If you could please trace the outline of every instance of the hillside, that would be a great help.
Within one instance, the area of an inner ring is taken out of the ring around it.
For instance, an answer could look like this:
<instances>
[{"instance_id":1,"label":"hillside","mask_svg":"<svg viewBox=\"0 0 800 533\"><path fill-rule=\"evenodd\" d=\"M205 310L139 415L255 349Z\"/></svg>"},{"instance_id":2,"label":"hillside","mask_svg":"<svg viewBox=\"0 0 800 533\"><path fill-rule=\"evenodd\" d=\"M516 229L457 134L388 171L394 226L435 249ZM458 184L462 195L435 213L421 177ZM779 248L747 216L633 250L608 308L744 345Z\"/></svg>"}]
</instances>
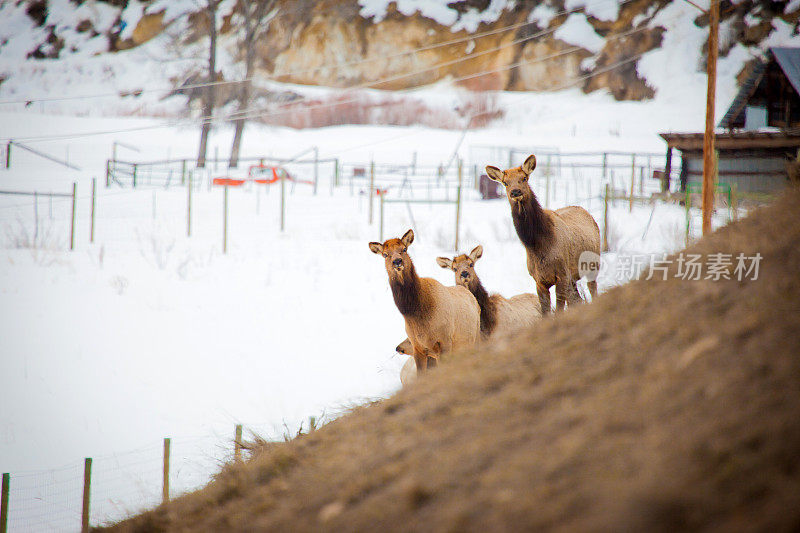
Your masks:
<instances>
[{"instance_id":1,"label":"hillside","mask_svg":"<svg viewBox=\"0 0 800 533\"><path fill-rule=\"evenodd\" d=\"M683 530L795 530L800 523L800 359L799 281L796 274L800 265L800 190L791 190L775 204L718 231L686 251L698 254L730 253L762 256L757 280L681 281L673 263L667 280L639 281L608 291L591 304L544 323L507 345L458 355L445 366L387 400L355 410L311 434L287 443L261 446L248 462L227 466L208 487L113 527L111 531L394 530L482 530L537 529L666 531Z\"/></svg>"},{"instance_id":2,"label":"hillside","mask_svg":"<svg viewBox=\"0 0 800 533\"><path fill-rule=\"evenodd\" d=\"M322 2L278 0L256 50L256 97L261 106L309 97L308 91L296 85L409 91L441 82L477 91L556 91L575 86L586 93L604 91L617 100L643 100L686 101L686 94L702 89L707 18L686 2L635 0L519 0L447 1L327 0ZM59 103L38 102L39 110L105 114L172 116L198 111L200 90L171 91L206 79L207 18L193 1L90 0L78 3L65 0L27 0L0 4L0 98L19 107L52 96L100 96ZM758 2L750 0L722 3L719 101L726 106L747 63L771 46L796 44L800 1ZM244 77L241 3L225 0L219 9L218 81L231 81ZM233 104L235 95L230 86L219 87L221 104ZM394 124L400 119L379 115L368 120Z\"/></svg>"}]
</instances>

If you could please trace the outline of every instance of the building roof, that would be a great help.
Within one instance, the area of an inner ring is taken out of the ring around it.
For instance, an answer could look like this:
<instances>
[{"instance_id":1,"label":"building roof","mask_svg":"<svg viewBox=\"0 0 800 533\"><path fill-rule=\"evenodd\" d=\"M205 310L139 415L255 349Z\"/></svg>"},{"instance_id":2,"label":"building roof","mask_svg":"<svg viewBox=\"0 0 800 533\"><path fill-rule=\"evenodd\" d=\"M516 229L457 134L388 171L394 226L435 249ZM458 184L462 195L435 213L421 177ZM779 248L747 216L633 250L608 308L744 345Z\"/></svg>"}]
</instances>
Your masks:
<instances>
[{"instance_id":1,"label":"building roof","mask_svg":"<svg viewBox=\"0 0 800 533\"><path fill-rule=\"evenodd\" d=\"M752 96L762 79L769 61L774 59L784 73L794 89L800 96L800 48L775 47L768 50L767 59L756 63L749 75L742 85L728 110L720 122L718 127L727 128L739 117L747 103Z\"/></svg>"},{"instance_id":2,"label":"building roof","mask_svg":"<svg viewBox=\"0 0 800 533\"><path fill-rule=\"evenodd\" d=\"M757 148L773 148L800 147L800 129L778 131L751 131L717 132L715 136L715 147L719 150L752 149ZM675 148L686 151L702 150L704 133L663 133L659 135L667 142L669 148Z\"/></svg>"}]
</instances>

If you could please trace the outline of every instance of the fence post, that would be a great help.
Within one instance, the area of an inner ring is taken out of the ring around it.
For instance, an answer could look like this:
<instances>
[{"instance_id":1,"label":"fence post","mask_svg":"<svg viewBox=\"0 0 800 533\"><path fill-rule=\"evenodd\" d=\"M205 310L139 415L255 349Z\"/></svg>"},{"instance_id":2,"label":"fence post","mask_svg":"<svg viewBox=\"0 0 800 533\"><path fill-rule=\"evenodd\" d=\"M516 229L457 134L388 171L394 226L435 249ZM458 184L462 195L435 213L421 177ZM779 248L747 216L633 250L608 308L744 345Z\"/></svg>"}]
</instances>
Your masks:
<instances>
[{"instance_id":1,"label":"fence post","mask_svg":"<svg viewBox=\"0 0 800 533\"><path fill-rule=\"evenodd\" d=\"M192 191L193 187L192 180L192 173L188 174L187 187L187 237L191 237L191 217L192 195Z\"/></svg>"},{"instance_id":2,"label":"fence post","mask_svg":"<svg viewBox=\"0 0 800 533\"><path fill-rule=\"evenodd\" d=\"M223 249L223 253L227 253L228 220L228 190L229 188L226 184L223 188Z\"/></svg>"},{"instance_id":3,"label":"fence post","mask_svg":"<svg viewBox=\"0 0 800 533\"><path fill-rule=\"evenodd\" d=\"M369 196L368 221L370 225L373 223L373 199L375 191L374 182L374 167L375 169L374 161L371 161L370 170L370 179Z\"/></svg>"},{"instance_id":4,"label":"fence post","mask_svg":"<svg viewBox=\"0 0 800 533\"><path fill-rule=\"evenodd\" d=\"M738 183L733 183L731 187L731 208L733 216L734 221L738 220Z\"/></svg>"},{"instance_id":5,"label":"fence post","mask_svg":"<svg viewBox=\"0 0 800 533\"><path fill-rule=\"evenodd\" d=\"M2 473L2 492L0 498L0 533L6 533L7 531L9 498L10 484L10 473Z\"/></svg>"},{"instance_id":6,"label":"fence post","mask_svg":"<svg viewBox=\"0 0 800 533\"><path fill-rule=\"evenodd\" d=\"M334 164L335 162L334 179L334 187L338 187L340 183L340 178L339 159L335 157Z\"/></svg>"},{"instance_id":7,"label":"fence post","mask_svg":"<svg viewBox=\"0 0 800 533\"><path fill-rule=\"evenodd\" d=\"M9 140L7 143L5 166L6 169L10 168L11 158L11 151L12 141Z\"/></svg>"},{"instance_id":8,"label":"fence post","mask_svg":"<svg viewBox=\"0 0 800 533\"><path fill-rule=\"evenodd\" d=\"M685 203L686 217L686 223L685 246L688 247L689 245L690 237L691 209L691 193L689 188L687 186L686 191Z\"/></svg>"},{"instance_id":9,"label":"fence post","mask_svg":"<svg viewBox=\"0 0 800 533\"><path fill-rule=\"evenodd\" d=\"M94 243L95 225L96 201L96 178L92 178L92 195L91 214L90 237L90 242Z\"/></svg>"},{"instance_id":10,"label":"fence post","mask_svg":"<svg viewBox=\"0 0 800 533\"><path fill-rule=\"evenodd\" d=\"M462 169L463 165L461 159L459 159L458 164L458 181L456 203L455 237L455 241L454 250L457 254L459 242L460 211L461 205L462 181L463 174Z\"/></svg>"},{"instance_id":11,"label":"fence post","mask_svg":"<svg viewBox=\"0 0 800 533\"><path fill-rule=\"evenodd\" d=\"M107 160L106 167L106 187L108 188L110 185L110 168L111 160Z\"/></svg>"},{"instance_id":12,"label":"fence post","mask_svg":"<svg viewBox=\"0 0 800 533\"><path fill-rule=\"evenodd\" d=\"M75 234L76 212L76 197L77 183L73 181L72 202L71 216L70 237L70 250L74 250L74 246L75 240L74 238Z\"/></svg>"},{"instance_id":13,"label":"fence post","mask_svg":"<svg viewBox=\"0 0 800 533\"><path fill-rule=\"evenodd\" d=\"M380 205L379 238L382 243L384 239L383 239L384 231L384 196L382 193L379 197Z\"/></svg>"},{"instance_id":14,"label":"fence post","mask_svg":"<svg viewBox=\"0 0 800 533\"><path fill-rule=\"evenodd\" d=\"M631 183L629 199L629 212L632 212L635 187L635 154L632 154L631 169Z\"/></svg>"},{"instance_id":15,"label":"fence post","mask_svg":"<svg viewBox=\"0 0 800 533\"><path fill-rule=\"evenodd\" d=\"M609 193L610 187L608 183L606 183L605 186L604 202L603 215L603 236L602 251L608 251L608 215Z\"/></svg>"},{"instance_id":16,"label":"fence post","mask_svg":"<svg viewBox=\"0 0 800 533\"><path fill-rule=\"evenodd\" d=\"M235 427L235 439L234 458L235 462L241 461L242 439L242 424L237 424Z\"/></svg>"},{"instance_id":17,"label":"fence post","mask_svg":"<svg viewBox=\"0 0 800 533\"><path fill-rule=\"evenodd\" d=\"M91 477L92 458L85 458L83 495L81 528L81 533L89 533L90 503Z\"/></svg>"},{"instance_id":18,"label":"fence post","mask_svg":"<svg viewBox=\"0 0 800 533\"><path fill-rule=\"evenodd\" d=\"M181 163L182 163L181 168L181 185L185 185L186 165L186 160L182 160Z\"/></svg>"},{"instance_id":19,"label":"fence post","mask_svg":"<svg viewBox=\"0 0 800 533\"><path fill-rule=\"evenodd\" d=\"M607 153L603 152L602 167L602 177L603 181L606 181L607 177Z\"/></svg>"},{"instance_id":20,"label":"fence post","mask_svg":"<svg viewBox=\"0 0 800 533\"><path fill-rule=\"evenodd\" d=\"M136 187L137 179L137 165L135 162L133 165L132 181L132 185L134 189Z\"/></svg>"},{"instance_id":21,"label":"fence post","mask_svg":"<svg viewBox=\"0 0 800 533\"><path fill-rule=\"evenodd\" d=\"M167 504L170 498L169 493L169 481L170 459L171 438L164 438L163 461L163 471L162 494L162 503Z\"/></svg>"},{"instance_id":22,"label":"fence post","mask_svg":"<svg viewBox=\"0 0 800 533\"><path fill-rule=\"evenodd\" d=\"M643 187L645 175L645 168L644 166L640 166L640 174L639 187L639 191L640 197L644 197L644 192Z\"/></svg>"}]
</instances>

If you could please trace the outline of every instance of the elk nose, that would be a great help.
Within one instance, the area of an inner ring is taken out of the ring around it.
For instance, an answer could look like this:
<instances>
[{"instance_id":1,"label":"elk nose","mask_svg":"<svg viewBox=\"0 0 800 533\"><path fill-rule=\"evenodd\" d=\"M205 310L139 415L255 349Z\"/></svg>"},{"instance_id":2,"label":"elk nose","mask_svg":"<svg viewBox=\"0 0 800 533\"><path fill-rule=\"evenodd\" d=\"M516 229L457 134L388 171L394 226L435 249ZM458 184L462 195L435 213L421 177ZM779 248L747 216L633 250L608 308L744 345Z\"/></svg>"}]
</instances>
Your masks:
<instances>
[{"instance_id":1,"label":"elk nose","mask_svg":"<svg viewBox=\"0 0 800 533\"><path fill-rule=\"evenodd\" d=\"M523 192L519 189L512 189L510 192L510 196L513 198L517 198L522 196Z\"/></svg>"},{"instance_id":2,"label":"elk nose","mask_svg":"<svg viewBox=\"0 0 800 533\"><path fill-rule=\"evenodd\" d=\"M393 261L392 263L395 268L402 266L402 259L398 258L394 260Z\"/></svg>"},{"instance_id":3,"label":"elk nose","mask_svg":"<svg viewBox=\"0 0 800 533\"><path fill-rule=\"evenodd\" d=\"M465 279L469 277L469 272L465 271L462 271L461 273L461 277Z\"/></svg>"}]
</instances>

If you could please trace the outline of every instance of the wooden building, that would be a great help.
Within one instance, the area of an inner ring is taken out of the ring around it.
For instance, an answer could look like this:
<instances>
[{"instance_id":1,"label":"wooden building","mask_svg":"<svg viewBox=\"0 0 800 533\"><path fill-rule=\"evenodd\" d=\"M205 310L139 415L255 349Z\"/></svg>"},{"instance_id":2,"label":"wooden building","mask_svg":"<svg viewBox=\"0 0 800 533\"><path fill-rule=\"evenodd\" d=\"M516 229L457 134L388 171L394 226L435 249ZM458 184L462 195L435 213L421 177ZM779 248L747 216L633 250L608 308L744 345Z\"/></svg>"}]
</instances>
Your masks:
<instances>
[{"instance_id":1,"label":"wooden building","mask_svg":"<svg viewBox=\"0 0 800 533\"><path fill-rule=\"evenodd\" d=\"M753 67L718 127L728 131L716 133L716 148L718 152L718 182L736 186L741 193L772 193L786 186L788 182L788 164L797 157L800 146L800 48L770 48L765 59ZM703 159L703 133L665 133L660 135L667 143L667 169L666 176L670 176L672 148L677 148L681 153L680 176L680 190L685 191L688 183L702 183Z\"/></svg>"}]
</instances>

